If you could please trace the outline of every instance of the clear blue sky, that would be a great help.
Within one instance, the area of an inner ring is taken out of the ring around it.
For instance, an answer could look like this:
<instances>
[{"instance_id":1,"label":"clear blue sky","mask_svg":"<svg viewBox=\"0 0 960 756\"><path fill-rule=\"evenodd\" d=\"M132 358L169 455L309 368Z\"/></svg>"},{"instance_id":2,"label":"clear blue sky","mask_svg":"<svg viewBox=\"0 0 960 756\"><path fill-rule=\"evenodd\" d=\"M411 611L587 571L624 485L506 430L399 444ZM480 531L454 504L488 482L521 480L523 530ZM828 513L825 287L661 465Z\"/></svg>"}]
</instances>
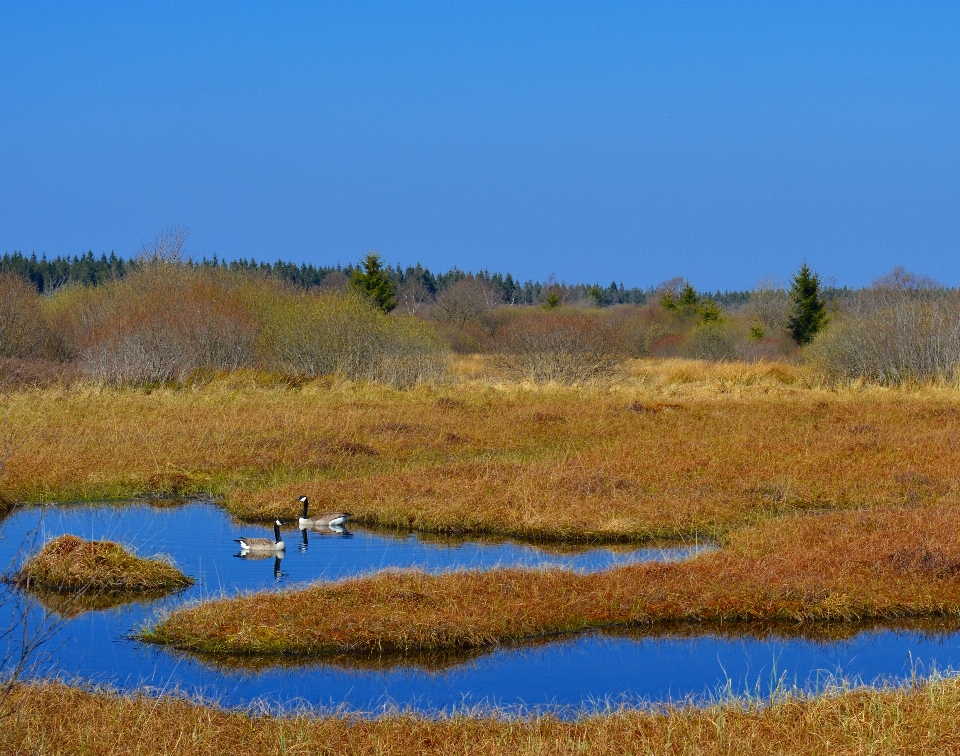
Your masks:
<instances>
[{"instance_id":1,"label":"clear blue sky","mask_svg":"<svg viewBox=\"0 0 960 756\"><path fill-rule=\"evenodd\" d=\"M799 2L523 3L475 3L77 3L3 2L0 6L0 250L72 255L89 249L131 254L165 225L189 224L191 254L331 263L356 261L369 249L379 249L389 262L510 271L518 276L646 286L680 274L702 289L750 287L760 275L788 276L803 261L842 284L861 285L898 264L956 286L960 277L960 3Z\"/></svg>"}]
</instances>

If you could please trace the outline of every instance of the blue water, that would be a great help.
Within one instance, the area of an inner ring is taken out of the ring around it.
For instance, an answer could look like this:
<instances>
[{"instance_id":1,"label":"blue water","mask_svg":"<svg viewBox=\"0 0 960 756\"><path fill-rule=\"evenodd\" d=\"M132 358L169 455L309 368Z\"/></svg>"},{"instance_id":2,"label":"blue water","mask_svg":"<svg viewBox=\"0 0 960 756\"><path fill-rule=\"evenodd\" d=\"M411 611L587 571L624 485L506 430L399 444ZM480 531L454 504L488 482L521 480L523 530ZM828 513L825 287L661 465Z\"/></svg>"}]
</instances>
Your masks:
<instances>
[{"instance_id":1,"label":"blue water","mask_svg":"<svg viewBox=\"0 0 960 756\"><path fill-rule=\"evenodd\" d=\"M335 659L298 665L254 664L242 668L138 643L128 637L137 628L182 602L245 591L284 588L316 580L333 580L386 568L415 567L431 571L495 566L552 567L591 571L639 560L689 558L698 548L617 550L601 548L565 552L510 542L453 541L357 530L343 534L284 531L287 551L282 560L238 558L234 539L241 535L271 535L268 528L236 524L215 505L195 503L169 509L145 505L51 506L22 510L0 525L0 565L16 566L27 551L62 533L119 541L143 555L167 554L197 584L184 593L149 602L129 604L61 620L53 636L39 651L33 675L57 674L129 689L144 685L215 697L227 705L245 705L257 700L279 705L302 703L367 711L389 704L430 711L483 704L517 707L575 709L608 701L665 701L713 693L730 682L735 690L765 694L777 680L814 689L833 675L870 682L879 678L906 678L915 671L960 667L960 634L882 630L864 631L847 641L827 642L799 639L702 636L657 638L597 633L513 648L502 647L464 657L372 660ZM33 597L16 597L0 606L0 628L8 627L22 601L30 607L36 622L43 613Z\"/></svg>"}]
</instances>

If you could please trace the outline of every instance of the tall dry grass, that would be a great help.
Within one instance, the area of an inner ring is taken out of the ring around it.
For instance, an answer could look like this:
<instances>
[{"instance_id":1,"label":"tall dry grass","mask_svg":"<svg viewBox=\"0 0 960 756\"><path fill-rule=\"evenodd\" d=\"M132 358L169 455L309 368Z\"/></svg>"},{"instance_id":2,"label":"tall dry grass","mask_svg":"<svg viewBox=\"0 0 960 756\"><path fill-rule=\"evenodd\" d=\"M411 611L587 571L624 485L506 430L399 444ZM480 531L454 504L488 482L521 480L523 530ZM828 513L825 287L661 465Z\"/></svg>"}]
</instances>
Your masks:
<instances>
[{"instance_id":1,"label":"tall dry grass","mask_svg":"<svg viewBox=\"0 0 960 756\"><path fill-rule=\"evenodd\" d=\"M296 496L309 494L317 506L349 507L360 522L447 532L485 532L532 537L618 540L713 531L800 508L958 503L956 424L960 411L960 395L947 389L836 391L805 387L803 376L776 365L743 367L672 361L629 368L636 376L613 390L496 388L475 379L461 386L400 392L373 385L322 380L291 386L281 377L241 372L187 388L138 391L85 386L17 392L10 397L11 430L31 429L0 477L0 492L10 501L93 499L159 492L222 494L228 510L245 519L265 520L296 515Z\"/></svg>"},{"instance_id":2,"label":"tall dry grass","mask_svg":"<svg viewBox=\"0 0 960 756\"><path fill-rule=\"evenodd\" d=\"M957 714L960 709L960 682L952 678L899 688L839 690L817 697L790 696L770 702L720 704L703 708L679 705L662 712L625 710L568 721L549 716L518 719L468 715L434 718L398 713L372 720L346 716L317 717L306 714L279 717L227 711L169 696L158 698L81 690L56 683L19 686L8 703L16 713L0 731L0 748L10 754L123 754L196 756L227 755L346 754L388 756L395 754L464 754L522 756L641 754L743 756L754 754L836 754L840 755L957 753L960 748Z\"/></svg>"},{"instance_id":3,"label":"tall dry grass","mask_svg":"<svg viewBox=\"0 0 960 756\"><path fill-rule=\"evenodd\" d=\"M282 593L261 593L206 602L178 609L144 635L147 640L202 653L310 655L353 653L371 654L481 647L612 625L664 628L696 622L700 630L732 623L776 623L795 633L822 623L941 618L960 619L960 506L861 510L784 518L732 532L721 549L678 563L641 563L590 575L561 570L500 569L428 575L418 571L389 571L332 584L324 583Z\"/></svg>"}]
</instances>

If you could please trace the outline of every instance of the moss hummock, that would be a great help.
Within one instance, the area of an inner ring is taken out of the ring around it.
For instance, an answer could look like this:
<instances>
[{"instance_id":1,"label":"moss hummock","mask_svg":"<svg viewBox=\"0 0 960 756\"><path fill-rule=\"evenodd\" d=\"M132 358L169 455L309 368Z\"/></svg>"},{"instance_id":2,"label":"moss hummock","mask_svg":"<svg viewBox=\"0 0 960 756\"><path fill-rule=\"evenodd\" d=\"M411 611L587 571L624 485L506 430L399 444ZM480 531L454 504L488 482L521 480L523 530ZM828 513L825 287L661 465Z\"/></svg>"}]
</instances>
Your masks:
<instances>
[{"instance_id":1,"label":"moss hummock","mask_svg":"<svg viewBox=\"0 0 960 756\"><path fill-rule=\"evenodd\" d=\"M146 559L135 556L119 544L108 541L87 541L72 535L64 535L46 543L38 554L26 562L15 578L18 583L29 588L74 593L82 592L98 594L124 594L179 590L194 584L193 580L162 559Z\"/></svg>"}]
</instances>

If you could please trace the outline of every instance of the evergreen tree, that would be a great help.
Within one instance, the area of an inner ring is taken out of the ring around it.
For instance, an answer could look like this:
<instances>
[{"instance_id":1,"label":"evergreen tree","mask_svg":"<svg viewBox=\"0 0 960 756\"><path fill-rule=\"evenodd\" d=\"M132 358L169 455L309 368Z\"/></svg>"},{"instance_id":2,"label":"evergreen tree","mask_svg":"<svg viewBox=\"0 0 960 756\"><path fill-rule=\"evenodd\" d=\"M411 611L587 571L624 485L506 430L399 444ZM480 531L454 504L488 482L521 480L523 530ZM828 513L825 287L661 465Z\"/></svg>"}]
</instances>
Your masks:
<instances>
[{"instance_id":1,"label":"evergreen tree","mask_svg":"<svg viewBox=\"0 0 960 756\"><path fill-rule=\"evenodd\" d=\"M811 271L804 262L791 281L790 298L792 311L788 319L787 330L799 345L809 344L813 338L828 322L826 308L821 296L819 276Z\"/></svg>"},{"instance_id":2,"label":"evergreen tree","mask_svg":"<svg viewBox=\"0 0 960 756\"><path fill-rule=\"evenodd\" d=\"M685 312L691 312L696 310L700 303L700 298L695 288L687 281L681 290L677 306Z\"/></svg>"},{"instance_id":3,"label":"evergreen tree","mask_svg":"<svg viewBox=\"0 0 960 756\"><path fill-rule=\"evenodd\" d=\"M352 272L351 282L354 287L367 296L386 314L396 307L396 284L392 281L384 268L379 253L370 251L362 262L363 272L357 269Z\"/></svg>"}]
</instances>

